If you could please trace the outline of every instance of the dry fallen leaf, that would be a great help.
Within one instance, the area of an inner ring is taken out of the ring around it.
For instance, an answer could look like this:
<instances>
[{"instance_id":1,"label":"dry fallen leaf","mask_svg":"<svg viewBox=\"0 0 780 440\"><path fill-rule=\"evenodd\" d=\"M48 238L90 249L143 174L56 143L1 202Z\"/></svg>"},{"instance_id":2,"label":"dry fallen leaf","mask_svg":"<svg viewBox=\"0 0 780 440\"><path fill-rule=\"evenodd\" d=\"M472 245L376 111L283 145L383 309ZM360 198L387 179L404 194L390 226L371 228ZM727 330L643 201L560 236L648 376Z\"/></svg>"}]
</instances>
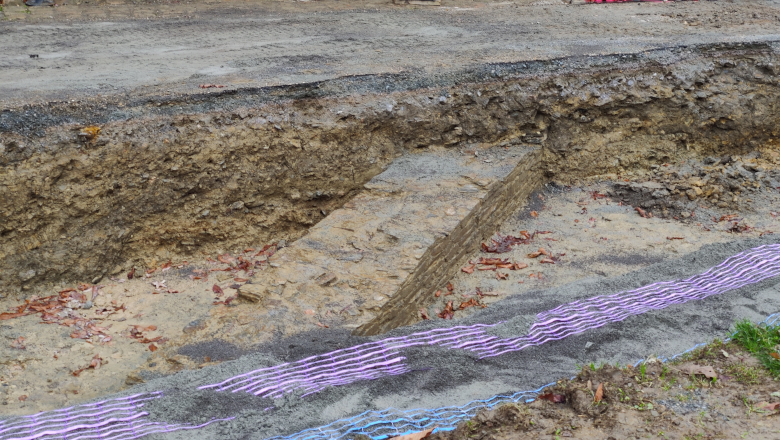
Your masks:
<instances>
[{"instance_id":1,"label":"dry fallen leaf","mask_svg":"<svg viewBox=\"0 0 780 440\"><path fill-rule=\"evenodd\" d=\"M438 313L438 316L443 319L452 319L454 315L453 305L453 301L449 301L446 306L444 310L442 312Z\"/></svg>"},{"instance_id":2,"label":"dry fallen leaf","mask_svg":"<svg viewBox=\"0 0 780 440\"><path fill-rule=\"evenodd\" d=\"M603 396L603 385L601 382L598 386L594 396L594 403L598 403L602 400Z\"/></svg>"},{"instance_id":3,"label":"dry fallen leaf","mask_svg":"<svg viewBox=\"0 0 780 440\"><path fill-rule=\"evenodd\" d=\"M770 352L770 356L776 359L780 360L780 355L776 352L772 352L771 354Z\"/></svg>"},{"instance_id":4,"label":"dry fallen leaf","mask_svg":"<svg viewBox=\"0 0 780 440\"><path fill-rule=\"evenodd\" d=\"M151 343L148 348L149 348L149 350L153 352L157 350L159 348L153 344L155 343Z\"/></svg>"},{"instance_id":5,"label":"dry fallen leaf","mask_svg":"<svg viewBox=\"0 0 780 440\"><path fill-rule=\"evenodd\" d=\"M96 354L91 361L89 367L95 369L95 370L99 369L103 361L102 358L100 358L98 354Z\"/></svg>"},{"instance_id":6,"label":"dry fallen leaf","mask_svg":"<svg viewBox=\"0 0 780 440\"><path fill-rule=\"evenodd\" d=\"M475 266L474 264L471 264L461 268L461 271L468 274L472 274L474 272Z\"/></svg>"},{"instance_id":7,"label":"dry fallen leaf","mask_svg":"<svg viewBox=\"0 0 780 440\"><path fill-rule=\"evenodd\" d=\"M12 319L18 317L24 316L27 314L25 313L0 313L0 320L5 320Z\"/></svg>"},{"instance_id":8,"label":"dry fallen leaf","mask_svg":"<svg viewBox=\"0 0 780 440\"><path fill-rule=\"evenodd\" d=\"M25 338L20 336L20 337L10 343L11 347L17 349L21 350L25 350L27 348L24 344Z\"/></svg>"},{"instance_id":9,"label":"dry fallen leaf","mask_svg":"<svg viewBox=\"0 0 780 440\"><path fill-rule=\"evenodd\" d=\"M686 373L690 375L703 375L709 379L717 379L717 374L714 369L710 366L702 366L693 364L691 365L684 365L679 367L680 371Z\"/></svg>"},{"instance_id":10,"label":"dry fallen leaf","mask_svg":"<svg viewBox=\"0 0 780 440\"><path fill-rule=\"evenodd\" d=\"M555 261L550 258L544 258L540 260L540 263L549 264L555 264Z\"/></svg>"},{"instance_id":11,"label":"dry fallen leaf","mask_svg":"<svg viewBox=\"0 0 780 440\"><path fill-rule=\"evenodd\" d=\"M475 297L470 299L470 300L466 302L462 302L459 307L460 311L461 310L465 309L469 307L479 306L479 304Z\"/></svg>"},{"instance_id":12,"label":"dry fallen leaf","mask_svg":"<svg viewBox=\"0 0 780 440\"><path fill-rule=\"evenodd\" d=\"M496 274L496 278L499 280L505 280L507 279L509 274L507 273L502 273L497 271Z\"/></svg>"},{"instance_id":13,"label":"dry fallen leaf","mask_svg":"<svg viewBox=\"0 0 780 440\"><path fill-rule=\"evenodd\" d=\"M435 427L423 431L407 434L391 438L390 440L420 440L429 437L432 432L437 428Z\"/></svg>"},{"instance_id":14,"label":"dry fallen leaf","mask_svg":"<svg viewBox=\"0 0 780 440\"><path fill-rule=\"evenodd\" d=\"M538 217L538 213L535 211L531 211L530 214L532 217L536 218Z\"/></svg>"},{"instance_id":15,"label":"dry fallen leaf","mask_svg":"<svg viewBox=\"0 0 780 440\"><path fill-rule=\"evenodd\" d=\"M550 392L544 394L538 395L538 399L545 400L547 400L553 403L564 403L565 401L565 395L559 394L548 393Z\"/></svg>"},{"instance_id":16,"label":"dry fallen leaf","mask_svg":"<svg viewBox=\"0 0 780 440\"><path fill-rule=\"evenodd\" d=\"M212 288L212 290L218 297L224 294L224 291L216 284L214 284Z\"/></svg>"},{"instance_id":17,"label":"dry fallen leaf","mask_svg":"<svg viewBox=\"0 0 780 440\"><path fill-rule=\"evenodd\" d=\"M756 406L760 409L768 410L772 411L780 409L780 402L773 403L761 402Z\"/></svg>"},{"instance_id":18,"label":"dry fallen leaf","mask_svg":"<svg viewBox=\"0 0 780 440\"><path fill-rule=\"evenodd\" d=\"M422 319L427 320L431 319L430 318L427 312L424 308L421 308L420 311Z\"/></svg>"}]
</instances>

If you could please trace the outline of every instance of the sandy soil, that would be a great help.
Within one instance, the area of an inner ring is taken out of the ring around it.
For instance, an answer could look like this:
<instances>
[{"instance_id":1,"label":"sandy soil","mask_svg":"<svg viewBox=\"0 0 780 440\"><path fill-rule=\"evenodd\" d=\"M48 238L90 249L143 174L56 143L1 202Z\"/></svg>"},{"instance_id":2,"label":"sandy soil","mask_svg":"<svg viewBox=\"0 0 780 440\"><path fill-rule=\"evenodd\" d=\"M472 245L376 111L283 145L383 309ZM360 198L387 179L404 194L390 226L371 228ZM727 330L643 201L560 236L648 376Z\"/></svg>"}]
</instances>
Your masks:
<instances>
[{"instance_id":1,"label":"sandy soil","mask_svg":"<svg viewBox=\"0 0 780 440\"><path fill-rule=\"evenodd\" d=\"M626 53L661 47L721 41L757 41L778 39L778 2L770 0L752 0L736 4L727 1L598 5L569 4L561 1L482 2L446 1L442 7L395 6L389 1L368 1L266 2L82 2L67 0L63 6L25 9L16 1L5 6L0 31L15 43L5 46L0 58L0 108L47 100L122 95L200 93L199 84L220 84L231 89L317 81L333 77L421 70L437 74L459 70L471 65L611 53Z\"/></svg>"},{"instance_id":2,"label":"sandy soil","mask_svg":"<svg viewBox=\"0 0 780 440\"><path fill-rule=\"evenodd\" d=\"M4 410L11 414L25 414L89 400L163 374L205 366L239 357L266 343L307 330L335 331L348 323L352 311L334 307L329 297L313 307L323 312L318 316L294 315L286 308L274 308L236 300L226 305L220 303L236 295L235 288L249 280L261 280L267 268L264 255L254 257L263 245L248 243L247 248L193 263L173 262L170 267L138 268L135 278L128 280L126 275L104 280L89 310L82 307L92 295L91 284L84 284L83 298L63 302L56 319L44 324L38 314L1 321L0 334L7 349L0 354L0 382ZM539 295L535 292L584 280L607 279L698 250L703 246L780 232L778 213L780 190L764 184L741 198L739 216L726 221L720 218L734 213L734 201L722 209L712 205L712 199L690 200L684 192L662 196L661 201L670 207L683 206L691 218L665 218L659 209L659 217L644 218L615 192L616 184L644 185L677 175L681 179L692 170L706 170L707 175L720 175L738 163L761 167L771 176L778 160L768 153L762 158L737 158L726 167L694 161L664 167L662 172L639 173L610 180L600 177L575 187L552 186L536 195L502 227L501 233L519 235L518 231L551 231L500 255L474 250L472 261L498 257L529 266L520 270L475 270L470 274L463 272L453 281L454 295L448 295L444 285L438 303L426 311L435 326L445 323L438 316L450 301L455 301L454 324L471 315L481 307L458 308L461 303L500 307L496 302L512 295ZM248 270L224 271L238 256L257 263ZM76 376L72 372L89 365L95 355L104 360L100 370L90 369ZM555 263L543 263L544 254L533 258L527 256L541 248L551 253ZM25 349L12 348L19 337L24 338ZM323 323L334 330L317 327ZM160 336L164 341L149 342ZM60 290L77 287L63 285ZM686 179L701 179L697 174ZM208 344L222 347L216 351ZM223 293L213 291L217 285Z\"/></svg>"},{"instance_id":3,"label":"sandy soil","mask_svg":"<svg viewBox=\"0 0 780 440\"><path fill-rule=\"evenodd\" d=\"M427 310L427 315L437 317L454 297L454 307L474 299L487 306L507 295L522 294L591 277L611 277L696 250L707 244L729 242L738 236L753 237L780 232L780 185L775 178L759 182L759 188L743 186L745 178L733 179L727 177L735 163L728 159L732 166L706 165L704 161L696 160L663 166L645 173L633 173L629 176L594 176L588 185L574 187L547 185L546 190L531 197L528 205L505 223L499 235L523 236L519 230L531 234L542 231L526 243L514 246L506 254L476 251L452 283L454 296L448 296L446 286L441 286L442 293L437 304ZM776 170L780 158L772 149L766 149L762 159L746 158L748 166L759 166L767 170ZM480 259L497 258L525 266L521 269L479 264ZM690 182L697 184L706 181L711 184L703 186L710 196L697 197ZM725 189L717 183L722 176L745 191L731 192L728 182ZM669 192L666 185L676 185L675 191ZM474 309L468 308L454 314L469 313ZM686 193L687 189L693 191L693 200Z\"/></svg>"}]
</instances>

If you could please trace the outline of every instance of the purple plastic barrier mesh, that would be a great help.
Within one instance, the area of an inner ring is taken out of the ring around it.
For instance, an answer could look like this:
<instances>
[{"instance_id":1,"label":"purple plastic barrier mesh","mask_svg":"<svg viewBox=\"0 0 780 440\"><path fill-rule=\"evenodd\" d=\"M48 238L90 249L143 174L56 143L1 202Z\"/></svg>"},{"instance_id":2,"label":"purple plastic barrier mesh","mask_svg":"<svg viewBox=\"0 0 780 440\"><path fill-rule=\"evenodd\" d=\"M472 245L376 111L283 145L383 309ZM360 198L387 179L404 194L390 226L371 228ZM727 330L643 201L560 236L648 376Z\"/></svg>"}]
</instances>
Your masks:
<instances>
[{"instance_id":1,"label":"purple plastic barrier mesh","mask_svg":"<svg viewBox=\"0 0 780 440\"><path fill-rule=\"evenodd\" d=\"M360 380L373 379L388 375L402 374L408 371L400 352L407 347L419 345L456 345L473 336L484 336L483 328L492 326L480 324L472 326L464 326L433 330L400 337L381 340L306 358L299 361L256 370L231 378L217 384L203 386L198 389L214 388L218 391L247 392L258 396L274 398L286 393L301 389L305 394L310 394L328 386L348 384Z\"/></svg>"},{"instance_id":2,"label":"purple plastic barrier mesh","mask_svg":"<svg viewBox=\"0 0 780 440\"><path fill-rule=\"evenodd\" d=\"M247 392L266 397L276 397L299 389L304 396L329 387L409 372L401 353L407 346L436 345L446 348L473 351L483 358L523 349L623 320L633 315L719 294L780 275L780 245L766 245L736 255L703 273L684 280L656 283L630 291L573 302L539 314L528 335L510 339L502 339L488 334L484 330L494 326L481 324L438 329L364 344L311 357L298 361L252 371L200 389L214 388L218 391ZM55 440L129 440L156 433L199 428L224 419L213 420L200 425L173 424L147 421L147 412L141 411L145 401L160 398L163 393L157 392L131 396L0 421L0 440Z\"/></svg>"},{"instance_id":3,"label":"purple plastic barrier mesh","mask_svg":"<svg viewBox=\"0 0 780 440\"><path fill-rule=\"evenodd\" d=\"M532 325L528 335L511 339L503 339L486 337L478 341L467 341L452 347L474 351L482 358L495 356L560 339L611 323L621 321L631 316L665 308L674 304L679 304L694 300L699 300L762 281L780 274L780 245L765 245L736 255L703 273L684 280L655 283L635 290L591 298L566 304L549 311L537 314L537 322Z\"/></svg>"},{"instance_id":4,"label":"purple plastic barrier mesh","mask_svg":"<svg viewBox=\"0 0 780 440\"><path fill-rule=\"evenodd\" d=\"M299 361L256 370L230 378L220 383L200 387L200 389L214 388L218 391L247 392L264 397L275 397L301 389L306 396L329 386L342 385L408 371L401 353L404 348L421 345L437 345L452 349L462 349L474 352L481 358L494 356L557 340L652 310L662 309L671 305L712 296L769 278L780 274L780 245L765 245L736 255L703 273L684 280L656 283L634 290L573 302L539 314L528 335L516 338L503 339L487 334L484 329L494 326L481 324L438 329L413 334L403 337L389 338L307 358Z\"/></svg>"},{"instance_id":5,"label":"purple plastic barrier mesh","mask_svg":"<svg viewBox=\"0 0 780 440\"><path fill-rule=\"evenodd\" d=\"M163 397L160 391L82 405L0 421L0 440L84 440L88 439L107 440L129 440L156 433L199 428L218 421L214 420L195 426L191 425L150 422L144 418L149 414L140 410L146 401Z\"/></svg>"}]
</instances>

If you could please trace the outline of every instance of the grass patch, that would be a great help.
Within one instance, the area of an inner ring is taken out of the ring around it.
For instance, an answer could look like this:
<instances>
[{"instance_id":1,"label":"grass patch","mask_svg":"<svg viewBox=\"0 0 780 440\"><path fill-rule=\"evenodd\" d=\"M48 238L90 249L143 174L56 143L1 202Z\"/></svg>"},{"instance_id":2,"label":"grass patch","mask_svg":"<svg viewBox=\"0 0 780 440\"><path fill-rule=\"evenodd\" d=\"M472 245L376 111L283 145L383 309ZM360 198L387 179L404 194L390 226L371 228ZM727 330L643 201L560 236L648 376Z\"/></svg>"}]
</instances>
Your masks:
<instances>
[{"instance_id":1,"label":"grass patch","mask_svg":"<svg viewBox=\"0 0 780 440\"><path fill-rule=\"evenodd\" d=\"M748 385L757 385L762 383L762 377L764 377L761 370L757 368L739 364L732 364L725 368L726 373L732 376L738 382Z\"/></svg>"},{"instance_id":2,"label":"grass patch","mask_svg":"<svg viewBox=\"0 0 780 440\"><path fill-rule=\"evenodd\" d=\"M758 358L759 360L772 376L776 377L780 376L780 342L780 328L776 326L768 327L762 324L758 325L753 323L748 320L744 320L735 323L735 331L731 337L733 341Z\"/></svg>"}]
</instances>

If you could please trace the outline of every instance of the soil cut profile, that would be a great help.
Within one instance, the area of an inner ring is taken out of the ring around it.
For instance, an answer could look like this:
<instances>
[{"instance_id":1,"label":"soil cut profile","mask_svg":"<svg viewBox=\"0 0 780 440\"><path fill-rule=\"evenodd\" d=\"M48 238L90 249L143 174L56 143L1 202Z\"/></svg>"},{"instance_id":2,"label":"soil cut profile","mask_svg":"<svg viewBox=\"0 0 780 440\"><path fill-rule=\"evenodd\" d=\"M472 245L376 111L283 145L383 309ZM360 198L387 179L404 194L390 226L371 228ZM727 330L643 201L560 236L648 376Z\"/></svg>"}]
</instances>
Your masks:
<instances>
[{"instance_id":1,"label":"soil cut profile","mask_svg":"<svg viewBox=\"0 0 780 440\"><path fill-rule=\"evenodd\" d=\"M645 435L634 427L642 417L620 416L619 404L584 428L574 413L557 414L539 401L526 408L514 405L537 397L540 386L576 372L576 364L670 357L697 344L725 336L736 320L761 321L780 310L780 40L767 33L750 40L714 40L704 33L690 32L690 44L659 45L630 53L547 52L536 59L455 61L452 68L328 74L294 85L290 79L239 81L235 64L219 74L230 86L210 81L198 93L173 76L140 93L137 77L116 75L124 91L97 95L84 88L64 97L58 89L61 79L25 98L24 87L13 88L0 112L0 438L101 435L106 426L122 438L373 438L379 440L441 423L438 437L514 438L512 435ZM595 391L594 381L628 385L623 369L584 370L578 379L550 390L577 402L573 393ZM672 428L676 408L667 401L652 428L688 435ZM242 63L242 74L268 72L268 62ZM319 59L291 58L278 64L326 65ZM517 421L523 428L506 437L494 430ZM629 409L652 391L632 388ZM598 430L623 418L633 430ZM479 407L511 402L513 409L479 412ZM734 359L718 360L717 368L733 368ZM619 392L610 387L606 403L614 404ZM322 20L346 20L342 9ZM655 404L675 397L653 393Z\"/></svg>"}]
</instances>

